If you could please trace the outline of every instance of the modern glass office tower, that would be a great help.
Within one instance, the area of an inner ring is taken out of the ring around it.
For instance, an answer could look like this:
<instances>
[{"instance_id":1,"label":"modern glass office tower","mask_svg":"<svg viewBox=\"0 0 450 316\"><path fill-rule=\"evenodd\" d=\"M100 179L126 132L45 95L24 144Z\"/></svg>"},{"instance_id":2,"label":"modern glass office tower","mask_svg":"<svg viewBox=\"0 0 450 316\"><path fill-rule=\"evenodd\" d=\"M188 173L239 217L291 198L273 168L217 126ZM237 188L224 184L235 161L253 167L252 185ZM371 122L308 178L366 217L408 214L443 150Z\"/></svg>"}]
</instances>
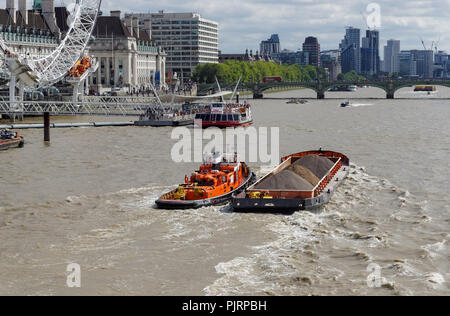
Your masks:
<instances>
[{"instance_id":1,"label":"modern glass office tower","mask_svg":"<svg viewBox=\"0 0 450 316\"><path fill-rule=\"evenodd\" d=\"M399 73L400 69L399 64L400 42L399 40L395 40L391 39L392 40L388 40L387 44L384 48L384 57L385 67L384 71L388 72L389 74L398 73Z\"/></svg>"},{"instance_id":2,"label":"modern glass office tower","mask_svg":"<svg viewBox=\"0 0 450 316\"><path fill-rule=\"evenodd\" d=\"M380 64L379 45L380 39L378 30L366 30L366 37L362 39L361 58L361 73L368 75L378 74L380 70Z\"/></svg>"},{"instance_id":3,"label":"modern glass office tower","mask_svg":"<svg viewBox=\"0 0 450 316\"><path fill-rule=\"evenodd\" d=\"M357 73L361 73L361 54L360 56L361 48L361 40L360 29L351 27L347 27L345 36L340 45L341 55L342 72L345 73L352 71L356 71Z\"/></svg>"}]
</instances>

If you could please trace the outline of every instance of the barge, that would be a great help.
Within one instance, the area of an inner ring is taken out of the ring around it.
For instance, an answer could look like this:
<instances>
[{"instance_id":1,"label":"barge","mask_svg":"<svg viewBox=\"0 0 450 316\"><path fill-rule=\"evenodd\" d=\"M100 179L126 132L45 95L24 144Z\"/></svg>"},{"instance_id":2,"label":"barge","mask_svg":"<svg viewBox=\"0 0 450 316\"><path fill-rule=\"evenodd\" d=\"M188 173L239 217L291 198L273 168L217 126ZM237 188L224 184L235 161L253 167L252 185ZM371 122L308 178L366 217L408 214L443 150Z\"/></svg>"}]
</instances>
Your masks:
<instances>
[{"instance_id":1,"label":"barge","mask_svg":"<svg viewBox=\"0 0 450 316\"><path fill-rule=\"evenodd\" d=\"M329 202L335 191L348 175L350 167L350 161L348 157L338 152L318 150L319 151L308 151L290 155L281 159L281 164L268 174L244 191L233 195L231 204L235 212L250 212L291 213L302 210L310 210L320 207Z\"/></svg>"},{"instance_id":2,"label":"barge","mask_svg":"<svg viewBox=\"0 0 450 316\"><path fill-rule=\"evenodd\" d=\"M18 132L11 132L7 130L0 130L0 150L6 150L10 148L22 148L24 145L24 137L20 136Z\"/></svg>"},{"instance_id":3,"label":"barge","mask_svg":"<svg viewBox=\"0 0 450 316\"><path fill-rule=\"evenodd\" d=\"M161 209L193 209L213 205L219 205L229 201L234 194L242 191L254 182L255 175L244 162L237 162L237 154L227 154L215 153L204 156L204 162L200 168L189 177L185 175L185 183L178 186L178 188L160 197L156 202L157 207Z\"/></svg>"}]
</instances>

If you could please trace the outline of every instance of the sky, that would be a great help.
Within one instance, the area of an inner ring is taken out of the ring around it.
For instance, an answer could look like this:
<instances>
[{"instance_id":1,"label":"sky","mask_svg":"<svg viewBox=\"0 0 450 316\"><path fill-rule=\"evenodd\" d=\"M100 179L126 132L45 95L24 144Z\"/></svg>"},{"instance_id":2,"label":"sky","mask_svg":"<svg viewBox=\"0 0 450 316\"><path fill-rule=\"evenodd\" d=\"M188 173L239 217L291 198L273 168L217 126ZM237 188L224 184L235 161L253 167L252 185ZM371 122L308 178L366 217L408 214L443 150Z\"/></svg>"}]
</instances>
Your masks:
<instances>
[{"instance_id":1,"label":"sky","mask_svg":"<svg viewBox=\"0 0 450 316\"><path fill-rule=\"evenodd\" d=\"M380 51L388 39L394 39L401 40L401 49L424 49L420 39L424 39L427 49L440 39L438 49L450 51L450 0L380 0L376 1L352 0L210 0L159 0L155 1L147 0L102 0L102 9L103 13L108 16L110 10L121 10L125 12L157 12L161 10L168 12L194 12L199 13L205 18L219 22L219 48L224 53L243 53L247 48L256 51L259 47L260 42L269 38L271 34L279 33L282 49L298 50L308 35L318 37L322 50L337 49L345 33L345 26L351 26L361 28L364 35L367 28L367 14L370 19L369 23L375 22L372 18L376 12L367 12L368 4L375 3L380 7L381 26L379 27L381 39ZM55 0L55 5L67 4L75 0Z\"/></svg>"}]
</instances>

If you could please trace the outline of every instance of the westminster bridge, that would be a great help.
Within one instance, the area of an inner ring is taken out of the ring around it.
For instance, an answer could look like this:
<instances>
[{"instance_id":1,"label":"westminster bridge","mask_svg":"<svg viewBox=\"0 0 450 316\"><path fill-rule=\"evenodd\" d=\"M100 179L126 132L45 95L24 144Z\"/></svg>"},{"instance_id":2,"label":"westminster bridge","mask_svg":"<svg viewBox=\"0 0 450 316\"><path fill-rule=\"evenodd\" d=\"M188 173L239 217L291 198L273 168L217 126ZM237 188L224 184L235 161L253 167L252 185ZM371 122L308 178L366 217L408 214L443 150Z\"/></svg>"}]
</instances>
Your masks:
<instances>
[{"instance_id":1,"label":"westminster bridge","mask_svg":"<svg viewBox=\"0 0 450 316\"><path fill-rule=\"evenodd\" d=\"M441 86L450 87L450 79L399 79L397 80L387 79L385 80L368 80L346 81L318 81L318 80L302 82L290 82L284 81L280 82L260 83L240 83L238 89L240 91L252 91L254 99L262 99L264 96L264 91L271 89L280 89L280 90L296 88L306 88L314 90L317 94L317 99L325 99L325 92L335 87L352 85L377 87L385 91L387 99L394 99L395 92L401 88L419 86ZM218 90L217 84L198 84L198 94L201 95L216 93ZM235 84L220 84L222 89L232 90L235 88Z\"/></svg>"}]
</instances>

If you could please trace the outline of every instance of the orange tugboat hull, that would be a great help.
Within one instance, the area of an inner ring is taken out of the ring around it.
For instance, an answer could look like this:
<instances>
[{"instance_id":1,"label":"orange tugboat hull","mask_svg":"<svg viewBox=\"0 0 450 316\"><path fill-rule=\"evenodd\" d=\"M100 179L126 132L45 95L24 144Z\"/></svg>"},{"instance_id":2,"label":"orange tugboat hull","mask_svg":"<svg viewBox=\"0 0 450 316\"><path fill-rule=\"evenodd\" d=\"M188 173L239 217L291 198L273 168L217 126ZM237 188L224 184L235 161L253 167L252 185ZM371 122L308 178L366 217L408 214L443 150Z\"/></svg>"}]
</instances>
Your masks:
<instances>
[{"instance_id":1,"label":"orange tugboat hull","mask_svg":"<svg viewBox=\"0 0 450 316\"><path fill-rule=\"evenodd\" d=\"M165 209L184 209L197 208L205 206L221 204L231 199L232 195L240 192L253 183L255 179L255 175L250 170L245 163L223 163L214 164L205 164L201 166L199 171L193 173L191 177L186 176L184 185L183 183L176 189L164 195L156 201L156 205L160 208Z\"/></svg>"}]
</instances>

